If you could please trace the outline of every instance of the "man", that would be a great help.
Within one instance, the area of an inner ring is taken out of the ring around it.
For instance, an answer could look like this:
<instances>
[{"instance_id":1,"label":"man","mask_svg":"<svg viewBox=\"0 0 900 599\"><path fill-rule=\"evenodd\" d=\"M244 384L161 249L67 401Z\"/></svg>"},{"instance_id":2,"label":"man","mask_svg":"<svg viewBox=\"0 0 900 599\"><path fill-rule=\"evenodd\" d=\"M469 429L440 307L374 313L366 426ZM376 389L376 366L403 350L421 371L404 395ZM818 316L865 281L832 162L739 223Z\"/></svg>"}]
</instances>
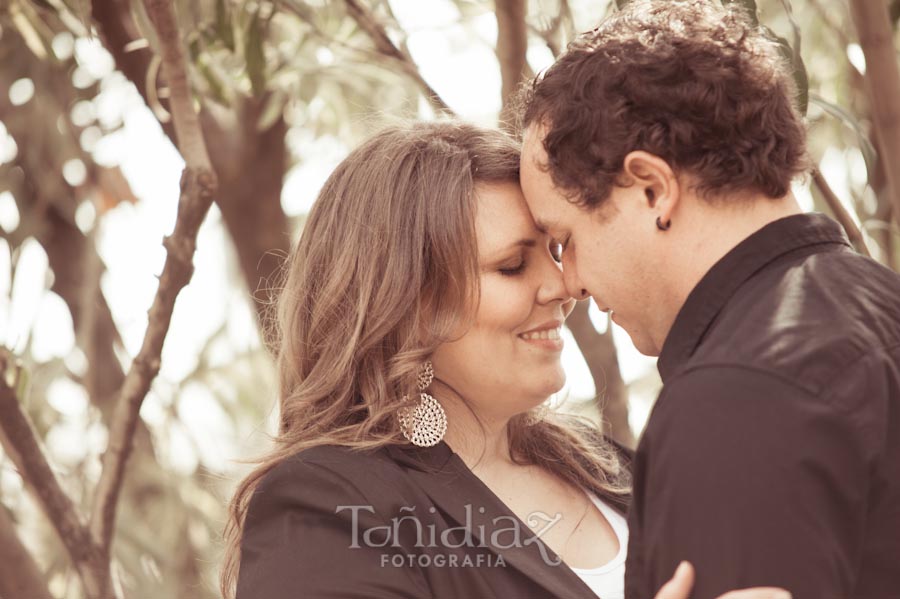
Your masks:
<instances>
[{"instance_id":1,"label":"man","mask_svg":"<svg viewBox=\"0 0 900 599\"><path fill-rule=\"evenodd\" d=\"M634 2L580 39L533 86L525 98L521 182L535 221L563 244L562 263L568 291L580 299L591 295L645 354L656 355L664 386L637 450L626 584L629 599L651 598L683 558L697 567L694 599L713 597L732 588L765 585L784 587L798 599L900 598L900 276L853 252L838 224L820 214L804 214L790 192L791 180L805 170L805 129L794 104L795 88L775 46L735 10L722 9L718 2L690 0L682 2Z\"/></svg>"}]
</instances>

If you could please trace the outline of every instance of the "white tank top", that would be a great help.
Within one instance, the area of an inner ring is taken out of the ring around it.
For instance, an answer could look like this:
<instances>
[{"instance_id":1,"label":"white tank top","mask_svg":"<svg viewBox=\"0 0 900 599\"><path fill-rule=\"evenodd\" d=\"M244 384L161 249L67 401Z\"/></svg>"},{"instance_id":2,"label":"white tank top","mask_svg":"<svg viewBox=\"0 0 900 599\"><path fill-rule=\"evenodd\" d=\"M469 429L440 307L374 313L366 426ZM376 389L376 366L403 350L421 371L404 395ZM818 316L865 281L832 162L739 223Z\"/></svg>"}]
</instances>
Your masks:
<instances>
[{"instance_id":1,"label":"white tank top","mask_svg":"<svg viewBox=\"0 0 900 599\"><path fill-rule=\"evenodd\" d=\"M585 569L579 568L571 568L597 596L603 599L624 599L624 579L628 540L628 529L626 520L622 515L593 493L588 491L587 494L610 524L617 537L619 545L619 550L617 554L610 562L596 568Z\"/></svg>"}]
</instances>

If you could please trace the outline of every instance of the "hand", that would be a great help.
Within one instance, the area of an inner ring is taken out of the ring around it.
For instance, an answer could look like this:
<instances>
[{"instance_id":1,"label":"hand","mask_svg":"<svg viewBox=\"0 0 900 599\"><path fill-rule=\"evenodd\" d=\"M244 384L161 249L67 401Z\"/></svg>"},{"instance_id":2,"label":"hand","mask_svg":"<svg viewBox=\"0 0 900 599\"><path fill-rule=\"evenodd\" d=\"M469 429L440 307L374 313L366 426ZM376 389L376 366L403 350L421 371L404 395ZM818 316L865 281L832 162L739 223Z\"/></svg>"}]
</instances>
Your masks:
<instances>
[{"instance_id":1,"label":"hand","mask_svg":"<svg viewBox=\"0 0 900 599\"><path fill-rule=\"evenodd\" d=\"M658 592L655 599L689 599L689 595L694 583L695 576L693 567L689 562L683 561L676 570L672 578ZM758 587L749 589L730 591L716 599L791 599L791 594L786 590L775 587Z\"/></svg>"}]
</instances>

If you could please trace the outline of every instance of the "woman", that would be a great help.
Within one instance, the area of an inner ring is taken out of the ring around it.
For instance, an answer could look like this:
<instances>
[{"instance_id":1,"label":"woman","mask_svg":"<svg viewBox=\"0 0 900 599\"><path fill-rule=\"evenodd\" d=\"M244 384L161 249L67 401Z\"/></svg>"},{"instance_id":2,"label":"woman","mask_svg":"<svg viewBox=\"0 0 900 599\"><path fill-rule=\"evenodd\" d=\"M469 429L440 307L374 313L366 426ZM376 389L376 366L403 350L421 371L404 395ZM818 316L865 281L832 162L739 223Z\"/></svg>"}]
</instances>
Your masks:
<instances>
[{"instance_id":1,"label":"woman","mask_svg":"<svg viewBox=\"0 0 900 599\"><path fill-rule=\"evenodd\" d=\"M575 303L563 287L556 242L536 230L518 186L519 153L516 144L501 133L456 123L419 123L384 130L350 154L326 182L287 265L285 284L277 305L277 358L280 386L280 429L273 452L242 482L232 502L221 590L240 599L296 597L622 597L627 535L624 515L629 499L628 451L603 438L588 424L540 408L563 385L560 328Z\"/></svg>"}]
</instances>

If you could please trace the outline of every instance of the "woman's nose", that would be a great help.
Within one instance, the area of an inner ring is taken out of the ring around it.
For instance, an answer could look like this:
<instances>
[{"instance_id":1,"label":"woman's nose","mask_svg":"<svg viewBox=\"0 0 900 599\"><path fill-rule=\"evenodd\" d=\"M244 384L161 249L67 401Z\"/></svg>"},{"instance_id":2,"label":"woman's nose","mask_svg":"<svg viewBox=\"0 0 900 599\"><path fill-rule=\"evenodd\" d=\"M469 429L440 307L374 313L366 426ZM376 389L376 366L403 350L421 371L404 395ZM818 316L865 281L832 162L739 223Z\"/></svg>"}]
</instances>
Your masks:
<instances>
[{"instance_id":1,"label":"woman's nose","mask_svg":"<svg viewBox=\"0 0 900 599\"><path fill-rule=\"evenodd\" d=\"M570 300L572 296L568 293L568 288L564 279L564 275L558 264L548 261L549 267L546 269L538 297L539 303L544 304L555 301L566 301Z\"/></svg>"}]
</instances>

